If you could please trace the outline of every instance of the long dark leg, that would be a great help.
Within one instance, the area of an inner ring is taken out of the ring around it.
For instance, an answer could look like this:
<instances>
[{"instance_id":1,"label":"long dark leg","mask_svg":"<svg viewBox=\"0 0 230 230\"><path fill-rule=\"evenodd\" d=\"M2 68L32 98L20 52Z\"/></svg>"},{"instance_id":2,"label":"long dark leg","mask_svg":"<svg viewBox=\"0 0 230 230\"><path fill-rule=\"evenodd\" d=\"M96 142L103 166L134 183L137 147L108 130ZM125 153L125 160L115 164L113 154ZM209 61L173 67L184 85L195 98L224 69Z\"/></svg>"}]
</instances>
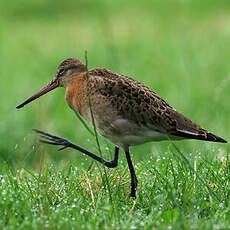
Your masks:
<instances>
[{"instance_id":1,"label":"long dark leg","mask_svg":"<svg viewBox=\"0 0 230 230\"><path fill-rule=\"evenodd\" d=\"M131 176L131 191L130 196L132 197L136 197L136 191L138 182L135 172L131 159L129 149L125 151L126 157L128 164Z\"/></svg>"},{"instance_id":2,"label":"long dark leg","mask_svg":"<svg viewBox=\"0 0 230 230\"><path fill-rule=\"evenodd\" d=\"M40 141L47 144L62 146L59 150L62 150L66 148L72 148L77 150L85 154L101 163L106 166L110 168L114 168L116 167L118 163L119 147L115 146L115 148L114 159L111 161L107 161L100 157L86 150L79 146L72 143L66 139L56 136L49 134L39 130L34 129L35 132L39 134L42 137L49 140L49 141L41 139Z\"/></svg>"}]
</instances>

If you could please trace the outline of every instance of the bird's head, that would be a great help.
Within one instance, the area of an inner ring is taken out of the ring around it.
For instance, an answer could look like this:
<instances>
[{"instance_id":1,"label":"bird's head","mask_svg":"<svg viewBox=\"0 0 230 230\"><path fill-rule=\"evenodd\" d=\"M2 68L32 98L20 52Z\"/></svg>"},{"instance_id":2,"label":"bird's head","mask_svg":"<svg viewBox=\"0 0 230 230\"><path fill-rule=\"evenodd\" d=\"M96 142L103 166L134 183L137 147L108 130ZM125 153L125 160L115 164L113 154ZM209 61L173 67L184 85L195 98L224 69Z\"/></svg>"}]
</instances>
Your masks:
<instances>
[{"instance_id":1,"label":"bird's head","mask_svg":"<svg viewBox=\"0 0 230 230\"><path fill-rule=\"evenodd\" d=\"M16 107L17 109L21 108L25 105L31 102L39 97L56 88L68 85L70 83L82 73L86 72L86 65L85 65L80 61L74 58L69 58L65 60L60 64L56 73L56 75L53 80L35 94Z\"/></svg>"},{"instance_id":2,"label":"bird's head","mask_svg":"<svg viewBox=\"0 0 230 230\"><path fill-rule=\"evenodd\" d=\"M56 73L56 77L55 77L54 81L57 81L59 87L64 86L65 86L70 83L81 74L81 73L86 72L86 66L80 61L74 58L70 58L65 60L60 64Z\"/></svg>"}]
</instances>

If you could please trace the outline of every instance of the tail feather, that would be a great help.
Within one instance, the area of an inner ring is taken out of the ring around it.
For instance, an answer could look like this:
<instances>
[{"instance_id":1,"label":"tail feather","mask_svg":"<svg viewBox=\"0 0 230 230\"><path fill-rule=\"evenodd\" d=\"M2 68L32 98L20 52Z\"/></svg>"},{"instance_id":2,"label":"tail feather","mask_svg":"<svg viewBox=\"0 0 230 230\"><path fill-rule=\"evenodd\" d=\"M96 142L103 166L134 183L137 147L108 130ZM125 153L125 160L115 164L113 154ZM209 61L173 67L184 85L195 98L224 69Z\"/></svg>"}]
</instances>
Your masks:
<instances>
[{"instance_id":1,"label":"tail feather","mask_svg":"<svg viewBox=\"0 0 230 230\"><path fill-rule=\"evenodd\" d=\"M183 130L177 130L177 132L173 134L173 135L186 138L201 140L205 141L216 142L227 143L227 141L222 138L215 135L209 132L206 132L205 135L203 135L195 133L190 132Z\"/></svg>"}]
</instances>

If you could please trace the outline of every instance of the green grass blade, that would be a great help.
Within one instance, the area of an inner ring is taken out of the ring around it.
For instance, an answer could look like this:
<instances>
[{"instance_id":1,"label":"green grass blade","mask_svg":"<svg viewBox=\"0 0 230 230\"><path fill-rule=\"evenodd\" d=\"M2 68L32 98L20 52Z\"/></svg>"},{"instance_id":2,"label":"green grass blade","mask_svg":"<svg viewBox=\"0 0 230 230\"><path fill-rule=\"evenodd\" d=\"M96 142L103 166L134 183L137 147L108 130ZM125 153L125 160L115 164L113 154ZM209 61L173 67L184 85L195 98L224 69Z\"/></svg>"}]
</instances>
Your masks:
<instances>
[{"instance_id":1,"label":"green grass blade","mask_svg":"<svg viewBox=\"0 0 230 230\"><path fill-rule=\"evenodd\" d=\"M98 149L100 156L101 157L102 157L102 153L99 141L98 134L96 128L96 126L93 112L92 107L91 99L90 94L89 75L88 77L88 64L87 51L85 51L85 59L86 71L87 87L88 101L90 109L91 118L94 131L96 141ZM112 198L110 186L107 173L106 172L105 167L103 164L103 168L106 179L106 183L108 188L110 200L112 203Z\"/></svg>"}]
</instances>

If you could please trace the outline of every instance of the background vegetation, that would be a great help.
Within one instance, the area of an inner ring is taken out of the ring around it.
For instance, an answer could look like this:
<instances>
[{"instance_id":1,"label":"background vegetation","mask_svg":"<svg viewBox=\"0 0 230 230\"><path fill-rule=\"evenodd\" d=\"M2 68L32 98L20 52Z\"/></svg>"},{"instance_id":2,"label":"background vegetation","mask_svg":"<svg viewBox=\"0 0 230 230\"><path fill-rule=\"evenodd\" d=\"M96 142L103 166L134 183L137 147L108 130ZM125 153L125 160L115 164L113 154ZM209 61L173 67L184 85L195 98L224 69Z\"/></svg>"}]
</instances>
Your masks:
<instances>
[{"instance_id":1,"label":"background vegetation","mask_svg":"<svg viewBox=\"0 0 230 230\"><path fill-rule=\"evenodd\" d=\"M0 228L11 229L109 229L227 229L230 225L229 188L230 184L229 169L229 144L206 143L197 141L181 141L176 144L216 195L216 199L188 168L180 158L170 142L150 143L131 149L136 171L140 182L137 201L128 197L130 179L124 155L121 153L119 165L116 169L107 170L111 192L111 202L102 167L79 153L71 150L57 151L55 147L40 144L36 135L31 131L34 127L67 138L98 154L96 141L87 131L66 104L64 98L64 89L58 89L37 100L19 111L15 109L16 105L45 85L53 78L57 67L65 58L74 57L84 61L84 50L88 51L89 68L105 67L141 81L152 88L168 102L178 110L212 132L228 140L230 131L230 107L228 103L230 87L230 4L228 0L190 0L114 1L98 0L40 1L14 0L0 2L0 61L1 65L0 106ZM113 146L102 138L100 140L104 158L112 158Z\"/></svg>"}]
</instances>

